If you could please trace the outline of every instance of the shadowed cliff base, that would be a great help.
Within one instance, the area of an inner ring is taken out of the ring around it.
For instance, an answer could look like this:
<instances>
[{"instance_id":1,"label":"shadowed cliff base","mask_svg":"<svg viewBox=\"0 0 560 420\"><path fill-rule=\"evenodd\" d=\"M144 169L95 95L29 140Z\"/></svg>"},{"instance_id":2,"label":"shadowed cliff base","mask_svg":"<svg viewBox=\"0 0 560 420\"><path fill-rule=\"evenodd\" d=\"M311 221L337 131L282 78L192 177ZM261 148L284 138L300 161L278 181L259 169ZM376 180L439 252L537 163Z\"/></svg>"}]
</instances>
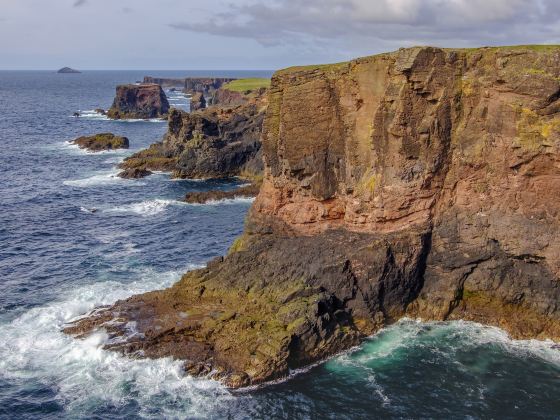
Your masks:
<instances>
[{"instance_id":1,"label":"shadowed cliff base","mask_svg":"<svg viewBox=\"0 0 560 420\"><path fill-rule=\"evenodd\" d=\"M290 369L304 366L360 343L361 339L405 315L439 320L463 318L499 326L517 338L560 339L560 245L558 241L560 204L560 46L530 46L458 50L418 47L332 65L298 67L277 72L271 82L262 139L265 168L263 185L247 219L246 231L232 246L228 257L210 262L206 268L188 273L174 287L133 297L97 311L69 326L67 332L83 336L98 328L106 328L111 338L105 347L142 357L172 356L184 360L186 372L198 375L208 374L235 388L286 376ZM130 335L129 321L136 322L138 333Z\"/></svg>"}]
</instances>

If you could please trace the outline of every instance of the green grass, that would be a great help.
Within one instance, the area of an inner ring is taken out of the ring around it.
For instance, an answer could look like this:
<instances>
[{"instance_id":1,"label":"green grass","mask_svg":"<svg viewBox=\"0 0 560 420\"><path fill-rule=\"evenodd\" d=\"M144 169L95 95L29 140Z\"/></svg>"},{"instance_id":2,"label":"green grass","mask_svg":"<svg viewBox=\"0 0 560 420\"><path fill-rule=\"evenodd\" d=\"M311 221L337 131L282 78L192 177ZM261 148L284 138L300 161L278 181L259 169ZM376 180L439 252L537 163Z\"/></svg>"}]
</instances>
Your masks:
<instances>
[{"instance_id":1,"label":"green grass","mask_svg":"<svg viewBox=\"0 0 560 420\"><path fill-rule=\"evenodd\" d=\"M268 88L270 85L270 79L266 78L248 78L244 79L240 79L232 81L224 85L223 87L231 91L244 92L261 88Z\"/></svg>"}]
</instances>

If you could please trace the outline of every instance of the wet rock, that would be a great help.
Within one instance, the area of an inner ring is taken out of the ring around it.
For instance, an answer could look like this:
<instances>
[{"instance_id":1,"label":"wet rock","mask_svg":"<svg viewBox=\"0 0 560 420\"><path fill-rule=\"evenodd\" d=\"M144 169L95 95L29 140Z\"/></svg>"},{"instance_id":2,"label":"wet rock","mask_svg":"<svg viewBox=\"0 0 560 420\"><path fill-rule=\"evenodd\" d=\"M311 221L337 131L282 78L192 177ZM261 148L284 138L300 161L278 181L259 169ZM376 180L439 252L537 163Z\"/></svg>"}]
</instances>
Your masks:
<instances>
[{"instance_id":1,"label":"wet rock","mask_svg":"<svg viewBox=\"0 0 560 420\"><path fill-rule=\"evenodd\" d=\"M121 136L117 136L111 133L100 133L90 136L82 136L72 141L71 143L79 146L80 148L95 152L107 150L123 149L127 149L129 146L128 138Z\"/></svg>"},{"instance_id":2,"label":"wet rock","mask_svg":"<svg viewBox=\"0 0 560 420\"><path fill-rule=\"evenodd\" d=\"M184 201L188 203L204 204L210 201L217 201L226 199L243 198L255 197L259 193L260 185L257 183L253 183L249 185L242 186L230 191L216 190L197 192L190 192L186 194Z\"/></svg>"},{"instance_id":3,"label":"wet rock","mask_svg":"<svg viewBox=\"0 0 560 420\"><path fill-rule=\"evenodd\" d=\"M126 169L122 171L118 174L119 177L127 179L137 179L142 178L148 176L152 174L152 172L145 169L139 168L129 168L131 169Z\"/></svg>"}]
</instances>

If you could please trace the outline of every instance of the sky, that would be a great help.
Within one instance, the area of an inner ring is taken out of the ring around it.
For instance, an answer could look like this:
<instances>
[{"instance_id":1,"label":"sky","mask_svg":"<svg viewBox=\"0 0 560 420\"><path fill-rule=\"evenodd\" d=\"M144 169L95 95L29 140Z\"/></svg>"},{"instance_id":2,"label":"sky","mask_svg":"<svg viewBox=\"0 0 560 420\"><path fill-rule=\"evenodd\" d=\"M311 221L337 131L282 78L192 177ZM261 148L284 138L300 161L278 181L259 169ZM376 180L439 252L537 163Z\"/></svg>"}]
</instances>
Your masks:
<instances>
[{"instance_id":1,"label":"sky","mask_svg":"<svg viewBox=\"0 0 560 420\"><path fill-rule=\"evenodd\" d=\"M465 47L524 44L560 44L560 0L194 0L0 0L0 69L55 69L66 66L82 69L128 69L175 70L276 69L294 65L335 62L416 45L431 45L445 47Z\"/></svg>"}]
</instances>

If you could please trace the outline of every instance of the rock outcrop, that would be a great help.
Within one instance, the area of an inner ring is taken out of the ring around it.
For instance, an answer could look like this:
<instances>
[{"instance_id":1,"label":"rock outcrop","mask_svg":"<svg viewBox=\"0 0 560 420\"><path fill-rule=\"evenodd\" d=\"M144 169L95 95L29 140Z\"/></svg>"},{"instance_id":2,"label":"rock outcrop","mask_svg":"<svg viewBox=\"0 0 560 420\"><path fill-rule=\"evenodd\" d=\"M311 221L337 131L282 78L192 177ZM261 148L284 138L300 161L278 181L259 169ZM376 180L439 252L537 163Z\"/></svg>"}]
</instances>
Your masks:
<instances>
[{"instance_id":1,"label":"rock outcrop","mask_svg":"<svg viewBox=\"0 0 560 420\"><path fill-rule=\"evenodd\" d=\"M560 136L560 47L531 46L456 50L413 48L333 65L298 67L277 72L273 77L262 140L265 165L264 183L251 209L244 234L234 243L227 256L211 261L206 268L189 272L171 288L131 297L79 320L65 331L82 336L101 326L114 338L106 348L145 357L171 356L185 361L185 371L197 375L208 374L235 388L286 376L290 371L351 347L381 327L405 315L440 320L463 318L499 326L515 337L560 339ZM177 115L176 127L184 133L187 121ZM133 320L139 333L127 336L127 326Z\"/></svg>"},{"instance_id":2,"label":"rock outcrop","mask_svg":"<svg viewBox=\"0 0 560 420\"><path fill-rule=\"evenodd\" d=\"M165 78L159 77L145 76L143 80L143 84L157 84L163 87L180 87L184 86L185 82L185 78Z\"/></svg>"},{"instance_id":3,"label":"rock outcrop","mask_svg":"<svg viewBox=\"0 0 560 420\"><path fill-rule=\"evenodd\" d=\"M76 145L82 149L86 149L93 152L98 152L107 150L126 149L129 147L129 141L127 137L117 136L111 133L101 133L90 136L82 136L72 141L71 143Z\"/></svg>"},{"instance_id":4,"label":"rock outcrop","mask_svg":"<svg viewBox=\"0 0 560 420\"><path fill-rule=\"evenodd\" d=\"M201 92L197 92L193 94L192 95L190 99L190 111L193 112L202 109L206 108L206 101L203 94Z\"/></svg>"},{"instance_id":5,"label":"rock outcrop","mask_svg":"<svg viewBox=\"0 0 560 420\"><path fill-rule=\"evenodd\" d=\"M241 186L232 190L215 190L192 192L187 193L184 201L193 204L202 204L210 202L228 199L256 197L260 189L260 182L256 182L248 185Z\"/></svg>"},{"instance_id":6,"label":"rock outcrop","mask_svg":"<svg viewBox=\"0 0 560 420\"><path fill-rule=\"evenodd\" d=\"M112 105L107 114L108 117L114 119L142 119L161 118L166 116L169 111L169 103L161 87L157 84L130 84L128 85L119 85L116 89L116 95Z\"/></svg>"},{"instance_id":7,"label":"rock outcrop","mask_svg":"<svg viewBox=\"0 0 560 420\"><path fill-rule=\"evenodd\" d=\"M188 94L192 94L196 92L199 92L206 96L211 96L213 92L220 88L224 84L237 79L233 78L224 78L196 77L190 77L185 79L184 88L184 92Z\"/></svg>"},{"instance_id":8,"label":"rock outcrop","mask_svg":"<svg viewBox=\"0 0 560 420\"><path fill-rule=\"evenodd\" d=\"M73 69L69 67L63 67L57 71L57 73L62 74L76 74L81 73L80 71Z\"/></svg>"},{"instance_id":9,"label":"rock outcrop","mask_svg":"<svg viewBox=\"0 0 560 420\"><path fill-rule=\"evenodd\" d=\"M127 158L120 166L124 169L137 168L170 171L177 178L221 178L235 176L250 178L261 176L263 168L260 138L266 105L253 103L237 107L225 109L217 107L208 108L190 113L175 109L171 110L168 121L168 130L162 142L154 145Z\"/></svg>"}]
</instances>

